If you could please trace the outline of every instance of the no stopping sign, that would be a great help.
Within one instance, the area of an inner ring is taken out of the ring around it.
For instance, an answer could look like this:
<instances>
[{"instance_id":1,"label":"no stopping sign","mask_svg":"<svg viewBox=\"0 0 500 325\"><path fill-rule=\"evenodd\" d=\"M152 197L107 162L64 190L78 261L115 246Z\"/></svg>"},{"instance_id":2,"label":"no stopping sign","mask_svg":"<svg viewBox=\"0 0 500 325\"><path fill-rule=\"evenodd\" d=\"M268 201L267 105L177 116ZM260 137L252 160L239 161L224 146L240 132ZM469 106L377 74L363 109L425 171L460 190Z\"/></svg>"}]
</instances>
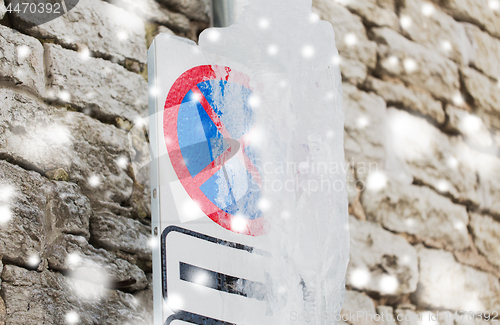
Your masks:
<instances>
[{"instance_id":1,"label":"no stopping sign","mask_svg":"<svg viewBox=\"0 0 500 325\"><path fill-rule=\"evenodd\" d=\"M255 123L253 111L249 103L252 93L247 76L228 67L213 65L203 65L192 68L181 75L173 84L165 102L163 123L165 140L169 157L179 180L190 197L211 220L230 231L253 236L263 234L263 217L257 205L261 195L259 171L256 166L256 156L249 134Z\"/></svg>"}]
</instances>

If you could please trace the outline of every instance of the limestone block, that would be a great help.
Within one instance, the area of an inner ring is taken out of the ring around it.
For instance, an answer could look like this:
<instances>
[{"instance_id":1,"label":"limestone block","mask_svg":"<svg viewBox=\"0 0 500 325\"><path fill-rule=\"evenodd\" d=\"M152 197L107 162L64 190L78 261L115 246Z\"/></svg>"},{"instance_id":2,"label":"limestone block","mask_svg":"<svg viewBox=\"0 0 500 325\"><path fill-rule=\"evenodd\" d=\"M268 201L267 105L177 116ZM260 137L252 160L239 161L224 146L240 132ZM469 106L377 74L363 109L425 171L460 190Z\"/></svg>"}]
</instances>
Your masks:
<instances>
[{"instance_id":1,"label":"limestone block","mask_svg":"<svg viewBox=\"0 0 500 325\"><path fill-rule=\"evenodd\" d=\"M483 73L495 79L500 79L500 67L498 63L500 60L500 39L490 36L489 34L482 31L474 25L466 24L466 31L471 41L474 52L474 57L472 64Z\"/></svg>"},{"instance_id":2,"label":"limestone block","mask_svg":"<svg viewBox=\"0 0 500 325\"><path fill-rule=\"evenodd\" d=\"M5 299L7 324L24 324L28 325L41 324L64 324L66 317L70 312L73 318L77 318L81 324L122 324L127 323L142 324L145 316L141 311L133 295L116 290L110 290L98 285L64 276L62 274L49 271L38 272L30 271L8 264L3 271L2 295Z\"/></svg>"},{"instance_id":3,"label":"limestone block","mask_svg":"<svg viewBox=\"0 0 500 325\"><path fill-rule=\"evenodd\" d=\"M384 100L380 97L372 93L366 93L349 84L343 83L343 98L345 118L345 142L346 158L349 162L352 158L358 166L358 170L356 176L360 179L364 179L371 167L382 169L385 156L386 120L386 109Z\"/></svg>"},{"instance_id":4,"label":"limestone block","mask_svg":"<svg viewBox=\"0 0 500 325\"><path fill-rule=\"evenodd\" d=\"M92 238L101 246L110 250L120 250L128 253L135 254L141 259L148 260L152 259L149 241L151 232L150 228L133 219L130 219L104 212L95 213L91 219L90 229Z\"/></svg>"},{"instance_id":5,"label":"limestone block","mask_svg":"<svg viewBox=\"0 0 500 325\"><path fill-rule=\"evenodd\" d=\"M402 237L395 235L372 222L368 221L359 221L353 217L349 217L349 226L351 238L350 255L350 261L346 277L346 284L358 290L367 290L377 292L383 295L396 295L414 292L418 281L418 263L416 250Z\"/></svg>"},{"instance_id":6,"label":"limestone block","mask_svg":"<svg viewBox=\"0 0 500 325\"><path fill-rule=\"evenodd\" d=\"M209 11L210 5L209 1L205 0L157 0L162 4L184 14L188 17L194 20L205 22L209 23Z\"/></svg>"},{"instance_id":7,"label":"limestone block","mask_svg":"<svg viewBox=\"0 0 500 325\"><path fill-rule=\"evenodd\" d=\"M413 297L419 307L435 309L483 311L494 311L500 309L500 284L497 278L492 275L458 263L451 252L420 247L418 249L420 277L418 288Z\"/></svg>"},{"instance_id":8,"label":"limestone block","mask_svg":"<svg viewBox=\"0 0 500 325\"><path fill-rule=\"evenodd\" d=\"M392 0L386 0L382 1L378 0L354 0L350 1L338 1L347 7L347 8L363 18L368 24L380 27L389 27L393 29L398 29L399 25L399 21L396 12L396 1Z\"/></svg>"},{"instance_id":9,"label":"limestone block","mask_svg":"<svg viewBox=\"0 0 500 325\"><path fill-rule=\"evenodd\" d=\"M484 0L433 0L434 2L438 2L440 6L444 7L446 11L458 21L466 21L481 27L481 28L486 30L492 35L500 38L500 10L495 10L489 5L494 1Z\"/></svg>"},{"instance_id":10,"label":"limestone block","mask_svg":"<svg viewBox=\"0 0 500 325\"><path fill-rule=\"evenodd\" d=\"M73 278L103 285L107 287L124 289L128 291L135 291L145 289L148 283L144 272L138 267L122 259L118 258L113 254L102 249L97 249L90 245L85 238L72 235L62 235L48 246L45 255L48 261L50 269L61 272Z\"/></svg>"},{"instance_id":11,"label":"limestone block","mask_svg":"<svg viewBox=\"0 0 500 325\"><path fill-rule=\"evenodd\" d=\"M348 323L352 325L367 325L374 324L377 322L370 321L370 317L374 317L376 313L374 302L366 295L357 291L347 290L344 303L342 307L341 316L343 320L347 320Z\"/></svg>"},{"instance_id":12,"label":"limestone block","mask_svg":"<svg viewBox=\"0 0 500 325\"><path fill-rule=\"evenodd\" d=\"M76 49L79 44L84 44L90 51L102 56L110 56L124 62L126 57L143 63L147 62L146 36L144 24L140 18L120 8L100 0L82 0L68 13L41 25L33 26L33 22L25 19L33 16L19 15L13 12L11 19L13 27L37 38L54 39L60 44ZM66 63L71 66L70 62Z\"/></svg>"},{"instance_id":13,"label":"limestone block","mask_svg":"<svg viewBox=\"0 0 500 325\"><path fill-rule=\"evenodd\" d=\"M384 99L388 106L398 106L415 112L431 118L440 124L444 123L446 118L441 102L433 98L426 92L416 87L411 86L407 87L401 82L397 80L383 80L371 77L366 80L366 87L373 91Z\"/></svg>"},{"instance_id":14,"label":"limestone block","mask_svg":"<svg viewBox=\"0 0 500 325\"><path fill-rule=\"evenodd\" d=\"M360 18L350 12L344 7L332 1L326 0L315 0L313 3L313 11L318 14L320 18L330 22L334 28L336 40L336 44L342 60L346 59L358 61L362 64L372 69L375 67L377 59L376 48L376 44L368 39L365 28Z\"/></svg>"},{"instance_id":15,"label":"limestone block","mask_svg":"<svg viewBox=\"0 0 500 325\"><path fill-rule=\"evenodd\" d=\"M62 104L69 104L90 115L114 122L117 117L122 117L132 121L138 118L147 116L148 103L147 84L143 77L118 65L102 59L90 58L83 58L76 52L64 49L59 46L46 43L45 48L47 60L47 68L51 93L48 93L51 98L57 98Z\"/></svg>"},{"instance_id":16,"label":"limestone block","mask_svg":"<svg viewBox=\"0 0 500 325\"><path fill-rule=\"evenodd\" d=\"M142 19L166 26L176 31L186 32L190 30L190 23L189 18L182 14L171 11L161 6L156 0L143 0L139 1L135 0L105 0L116 6L124 9L142 18Z\"/></svg>"},{"instance_id":17,"label":"limestone block","mask_svg":"<svg viewBox=\"0 0 500 325\"><path fill-rule=\"evenodd\" d=\"M464 26L442 11L438 6L434 6L425 0L407 0L401 8L400 15L403 19L407 19L408 26L402 26L402 33L414 41L426 46L430 49L439 53L455 61L462 65L468 65L471 58L472 52L471 44L466 34Z\"/></svg>"},{"instance_id":18,"label":"limestone block","mask_svg":"<svg viewBox=\"0 0 500 325\"><path fill-rule=\"evenodd\" d=\"M9 83L29 90L37 94L44 94L45 88L45 83L43 59L43 48L41 43L36 39L20 33L10 28L0 25L0 81L5 81Z\"/></svg>"},{"instance_id":19,"label":"limestone block","mask_svg":"<svg viewBox=\"0 0 500 325\"><path fill-rule=\"evenodd\" d=\"M91 200L93 207L99 206L101 202L112 202L121 203L127 201L132 194L133 180L127 175L126 163L130 156L130 149L126 132L111 125L102 123L81 113L73 112L52 108L17 93L4 89L0 91L0 100L2 104L0 108L0 153L5 157L47 175L53 179L69 181L78 184L84 194L88 196Z\"/></svg>"},{"instance_id":20,"label":"limestone block","mask_svg":"<svg viewBox=\"0 0 500 325\"><path fill-rule=\"evenodd\" d=\"M381 224L386 229L396 232L414 235L423 240L429 239L431 244L449 248L453 250L462 250L470 246L467 229L468 219L467 211L465 206L454 204L447 198L426 187L417 186L406 184L401 184L395 181L391 181L382 189L378 191L366 190L362 195L362 203L368 218Z\"/></svg>"},{"instance_id":21,"label":"limestone block","mask_svg":"<svg viewBox=\"0 0 500 325\"><path fill-rule=\"evenodd\" d=\"M463 83L466 89L473 99L476 108L476 112L483 120L489 126L493 128L500 129L500 120L499 116L500 108L500 92L497 84L487 77L474 69L464 67L461 70Z\"/></svg>"},{"instance_id":22,"label":"limestone block","mask_svg":"<svg viewBox=\"0 0 500 325\"><path fill-rule=\"evenodd\" d=\"M470 148L466 145L460 137L450 137L441 132L424 119L412 115L404 111L391 108L387 110L389 135L388 148L391 159L396 159L403 162L405 169L417 182L431 186L440 193L450 195L460 202L470 204L478 204L479 200L476 190L478 183L476 176L476 163L469 153Z\"/></svg>"},{"instance_id":23,"label":"limestone block","mask_svg":"<svg viewBox=\"0 0 500 325\"><path fill-rule=\"evenodd\" d=\"M380 76L385 76L398 78L408 84L414 85L427 91L437 98L446 101L453 102L453 100L459 92L459 75L457 65L452 61L441 55L437 55L435 51L424 46L411 41L394 31L388 28L376 28L372 30L373 36L379 44L378 49L379 61L376 72Z\"/></svg>"},{"instance_id":24,"label":"limestone block","mask_svg":"<svg viewBox=\"0 0 500 325\"><path fill-rule=\"evenodd\" d=\"M483 254L490 263L500 268L500 239L498 235L500 231L500 223L488 216L477 214L479 213L470 213L471 221L470 225L474 240L474 242L479 251Z\"/></svg>"}]
</instances>

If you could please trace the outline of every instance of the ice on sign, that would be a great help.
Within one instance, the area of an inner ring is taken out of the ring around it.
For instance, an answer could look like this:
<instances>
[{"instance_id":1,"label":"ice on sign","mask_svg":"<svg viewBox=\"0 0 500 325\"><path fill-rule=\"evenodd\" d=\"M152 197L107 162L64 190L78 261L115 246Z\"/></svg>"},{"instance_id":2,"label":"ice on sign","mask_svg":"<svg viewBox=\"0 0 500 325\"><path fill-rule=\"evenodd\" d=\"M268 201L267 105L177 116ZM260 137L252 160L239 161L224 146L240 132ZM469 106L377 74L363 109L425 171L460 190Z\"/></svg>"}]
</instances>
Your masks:
<instances>
[{"instance_id":1,"label":"ice on sign","mask_svg":"<svg viewBox=\"0 0 500 325\"><path fill-rule=\"evenodd\" d=\"M151 112L150 135L152 157L152 188L158 191L152 202L152 228L156 229L158 245L153 254L155 310L155 324L333 324L342 306L348 253L347 201L343 147L343 122L341 82L333 29L330 24L320 20L311 12L311 2L306 0L254 0L249 2L239 20L228 28L204 30L198 44L163 34L156 38L149 52L150 108Z\"/></svg>"}]
</instances>

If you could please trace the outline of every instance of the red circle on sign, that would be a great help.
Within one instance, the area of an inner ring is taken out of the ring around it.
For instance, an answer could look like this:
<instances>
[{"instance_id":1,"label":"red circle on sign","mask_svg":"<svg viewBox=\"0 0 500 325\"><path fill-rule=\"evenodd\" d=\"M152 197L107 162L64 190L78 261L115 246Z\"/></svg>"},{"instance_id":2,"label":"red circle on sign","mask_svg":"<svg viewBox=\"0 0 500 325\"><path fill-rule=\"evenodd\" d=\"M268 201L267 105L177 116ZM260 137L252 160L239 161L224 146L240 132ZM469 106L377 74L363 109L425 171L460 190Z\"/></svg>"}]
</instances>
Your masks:
<instances>
[{"instance_id":1,"label":"red circle on sign","mask_svg":"<svg viewBox=\"0 0 500 325\"><path fill-rule=\"evenodd\" d=\"M179 110L184 99L188 92L195 90L199 91L196 86L204 81L221 80L237 83L249 89L249 77L242 73L234 71L231 68L213 65L205 65L193 68L183 73L173 84L165 102L163 122L165 142L167 143L167 150L174 169L178 178L191 199L196 202L201 209L210 219L226 229L241 234L256 236L263 234L263 218L246 219L243 227L235 229L233 222L237 217L221 209L205 196L200 187L208 179L221 169L227 159L235 155L235 151L231 152L232 145L226 152L216 159L195 176L191 176L181 152L177 129ZM225 138L230 136L215 112L207 108L207 100L201 96L200 102L207 112L212 121L223 134ZM245 168L260 185L260 176L257 169L248 156L243 155ZM238 140L241 150L245 151L245 146L249 144L247 140L243 137Z\"/></svg>"}]
</instances>

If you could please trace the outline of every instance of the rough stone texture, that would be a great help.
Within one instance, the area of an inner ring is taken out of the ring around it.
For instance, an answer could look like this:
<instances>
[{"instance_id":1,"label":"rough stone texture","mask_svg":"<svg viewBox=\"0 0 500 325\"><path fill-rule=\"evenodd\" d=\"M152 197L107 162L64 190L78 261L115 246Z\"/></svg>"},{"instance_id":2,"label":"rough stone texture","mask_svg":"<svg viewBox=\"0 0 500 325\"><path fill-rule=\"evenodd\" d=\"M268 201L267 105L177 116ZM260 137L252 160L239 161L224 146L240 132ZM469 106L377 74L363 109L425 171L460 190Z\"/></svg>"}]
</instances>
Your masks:
<instances>
[{"instance_id":1,"label":"rough stone texture","mask_svg":"<svg viewBox=\"0 0 500 325\"><path fill-rule=\"evenodd\" d=\"M134 297L139 301L140 305L143 309L142 310L143 314L147 315L143 321L147 324L153 324L153 280L151 272L150 274L147 274L147 278L148 282L146 289L141 291L134 294Z\"/></svg>"},{"instance_id":2,"label":"rough stone texture","mask_svg":"<svg viewBox=\"0 0 500 325\"><path fill-rule=\"evenodd\" d=\"M392 307L390 306L377 306L376 308L377 314L381 316L383 321L379 322L383 325L395 325L396 323L396 319L394 316L394 311Z\"/></svg>"},{"instance_id":3,"label":"rough stone texture","mask_svg":"<svg viewBox=\"0 0 500 325\"><path fill-rule=\"evenodd\" d=\"M148 260L152 259L149 243L151 229L135 220L114 215L110 213L103 212L101 213L95 213L91 220L90 228L92 239L99 245L110 250L120 250L127 253L136 254L138 258Z\"/></svg>"},{"instance_id":4,"label":"rough stone texture","mask_svg":"<svg viewBox=\"0 0 500 325\"><path fill-rule=\"evenodd\" d=\"M411 110L417 113L430 118L440 124L444 123L446 118L441 102L434 99L426 92L416 87L411 86L407 87L400 80L382 80L371 77L366 80L366 87L379 95L386 101L387 105L399 107L407 110Z\"/></svg>"},{"instance_id":5,"label":"rough stone texture","mask_svg":"<svg viewBox=\"0 0 500 325\"><path fill-rule=\"evenodd\" d=\"M433 6L422 0L315 0L313 11L333 25L340 56L332 59L342 70L346 121L345 144L350 184L363 190L349 191L349 209L353 244L347 283L349 289L362 290L369 294L348 290L344 310L376 312L397 313L419 316L437 308L456 308L473 310L498 308L500 268L498 264L500 205L500 125L499 74L500 11L489 7L495 0L433 0ZM62 324L67 311L78 312L81 324L143 324L151 320L152 283L151 278L151 259L149 249L150 219L148 167L141 169L148 154L146 128L139 127L138 117L147 117L147 85L144 79L146 46L159 31L196 40L199 32L208 25L206 0L88 0L81 3L66 16L33 29L10 13L0 23L0 209L14 213L11 222L0 226L0 267L4 263L0 294L0 324ZM420 249L420 275L414 246L420 243L443 251ZM5 183L15 187L15 195L6 200ZM29 265L30 258L41 257L39 265ZM18 55L24 52L30 54L22 61ZM28 73L16 76L20 67ZM5 12L0 0L0 18ZM30 52L16 50L26 45ZM79 257L87 263L77 266ZM452 325L439 319L439 325ZM352 325L366 321L347 321ZM455 325L473 325L457 321Z\"/></svg>"},{"instance_id":6,"label":"rough stone texture","mask_svg":"<svg viewBox=\"0 0 500 325\"><path fill-rule=\"evenodd\" d=\"M75 52L63 49L59 46L51 44L46 44L45 49L47 57L47 68L49 79L49 85L53 91L52 96L58 98L63 103L67 103L89 114L112 121L117 117L124 117L132 121L147 114L147 82L139 75L128 71L123 67L101 59L89 58L84 60ZM93 65L94 69L88 69L89 65Z\"/></svg>"},{"instance_id":7,"label":"rough stone texture","mask_svg":"<svg viewBox=\"0 0 500 325\"><path fill-rule=\"evenodd\" d=\"M81 44L85 44L89 50L100 56L111 56L123 62L126 57L146 64L147 58L146 37L144 25L141 19L121 8L112 5L100 0L79 1L77 6L67 13L58 18L37 26L33 26L33 21L27 21L22 18L31 16L18 15L13 11L11 20L15 28L36 37L46 39L53 39L67 47L76 48Z\"/></svg>"},{"instance_id":8,"label":"rough stone texture","mask_svg":"<svg viewBox=\"0 0 500 325\"><path fill-rule=\"evenodd\" d=\"M406 0L400 11L400 17L404 17L411 20L410 26L402 29L404 35L416 42L424 45L461 64L468 65L471 54L471 47L463 25L457 22L438 8L434 8L434 12L430 15L426 15L422 9L427 2L423 0Z\"/></svg>"},{"instance_id":9,"label":"rough stone texture","mask_svg":"<svg viewBox=\"0 0 500 325\"><path fill-rule=\"evenodd\" d=\"M65 273L74 278L96 283L106 286L134 291L144 289L148 284L145 273L139 267L117 257L103 249L97 249L88 244L87 240L82 237L70 235L63 235L47 247L46 254L49 267L53 270Z\"/></svg>"},{"instance_id":10,"label":"rough stone texture","mask_svg":"<svg viewBox=\"0 0 500 325\"><path fill-rule=\"evenodd\" d=\"M351 242L350 253L350 262L347 273L346 280L346 284L356 289L376 292L385 295L396 295L410 293L416 289L418 278L417 254L414 248L402 237L393 234L383 229L377 224L367 221L365 222L356 220L353 216L349 218L350 227Z\"/></svg>"},{"instance_id":11,"label":"rough stone texture","mask_svg":"<svg viewBox=\"0 0 500 325\"><path fill-rule=\"evenodd\" d=\"M43 58L43 48L40 42L34 38L22 34L9 28L0 25L0 81L5 81L10 84L19 86L30 90L38 94L43 94L45 89Z\"/></svg>"},{"instance_id":12,"label":"rough stone texture","mask_svg":"<svg viewBox=\"0 0 500 325\"><path fill-rule=\"evenodd\" d=\"M0 3L0 19L4 19L3 18L7 12L5 5L3 0L1 0ZM0 320L1 322L1 318Z\"/></svg>"},{"instance_id":13,"label":"rough stone texture","mask_svg":"<svg viewBox=\"0 0 500 325\"><path fill-rule=\"evenodd\" d=\"M372 30L374 39L379 43L378 49L379 61L377 69L377 73L381 76L386 76L398 78L406 83L414 85L423 89L431 93L436 98L452 102L454 97L459 91L459 76L457 66L450 60L419 44L410 41L403 36L388 28L376 28Z\"/></svg>"},{"instance_id":14,"label":"rough stone texture","mask_svg":"<svg viewBox=\"0 0 500 325\"><path fill-rule=\"evenodd\" d=\"M472 23L486 30L493 35L500 38L500 10L491 10L490 5L491 1L487 0L432 0L437 2L452 16L459 21L464 21Z\"/></svg>"},{"instance_id":15,"label":"rough stone texture","mask_svg":"<svg viewBox=\"0 0 500 325\"><path fill-rule=\"evenodd\" d=\"M89 236L89 217L91 213L90 205L87 198L82 195L77 185L65 182L52 182L48 181L35 172L29 172L4 161L0 161L1 189L9 194L9 198L1 201L0 204L7 209L11 215L12 219L0 227L2 245L0 249L0 254L10 262L25 265L29 265L28 261L31 256L40 256L47 243L64 233Z\"/></svg>"},{"instance_id":16,"label":"rough stone texture","mask_svg":"<svg viewBox=\"0 0 500 325\"><path fill-rule=\"evenodd\" d=\"M106 0L114 5L133 13L146 20L166 26L180 32L188 32L190 29L190 19L179 13L173 12L161 6L157 1L151 0L143 0L139 1L135 0Z\"/></svg>"},{"instance_id":17,"label":"rough stone texture","mask_svg":"<svg viewBox=\"0 0 500 325\"><path fill-rule=\"evenodd\" d=\"M399 23L396 13L396 1L392 0L383 1L373 0L355 0L351 1L345 1L345 6L350 10L361 17L368 25L383 27L386 26L394 29L398 29ZM343 1L337 1L341 3Z\"/></svg>"},{"instance_id":18,"label":"rough stone texture","mask_svg":"<svg viewBox=\"0 0 500 325\"><path fill-rule=\"evenodd\" d=\"M67 313L74 312L78 314L81 324L122 324L126 323L141 324L144 317L136 303L135 299L131 294L105 289L101 286L79 280L75 280L50 271L38 272L29 271L12 265L6 265L3 274L2 297L5 301L7 314L6 324L63 324Z\"/></svg>"},{"instance_id":19,"label":"rough stone texture","mask_svg":"<svg viewBox=\"0 0 500 325\"><path fill-rule=\"evenodd\" d=\"M470 113L463 109L450 105L446 105L446 113L448 117L446 127L447 131L461 133L466 139L471 146L486 149L491 148L493 152L496 148L494 141L487 127L481 119L475 115Z\"/></svg>"},{"instance_id":20,"label":"rough stone texture","mask_svg":"<svg viewBox=\"0 0 500 325\"><path fill-rule=\"evenodd\" d=\"M46 191L48 192L46 196L45 215L48 231L45 232L50 235L48 242L62 234L72 234L82 236L87 239L90 237L89 228L89 219L92 213L91 206L88 198L82 195L79 187L73 183L60 181L56 182L48 182L45 186Z\"/></svg>"},{"instance_id":21,"label":"rough stone texture","mask_svg":"<svg viewBox=\"0 0 500 325\"><path fill-rule=\"evenodd\" d=\"M468 155L469 150L459 137L448 137L425 120L411 115L403 111L390 108L388 112L388 122L390 131L390 145L392 153L403 162L405 170L412 175L417 181L432 187L441 193L450 195L457 200L465 203L478 204L478 195L475 189L478 185L476 175L476 167Z\"/></svg>"},{"instance_id":22,"label":"rough stone texture","mask_svg":"<svg viewBox=\"0 0 500 325\"><path fill-rule=\"evenodd\" d=\"M345 130L345 144L346 158L349 162L352 158L359 167L355 176L363 180L364 174L368 173L370 163L376 163L380 168L385 158L385 151L384 147L386 134L386 121L385 104L382 98L372 93L368 93L360 91L355 87L349 84L343 83L343 92L344 112L346 117ZM361 167L365 167L363 171Z\"/></svg>"},{"instance_id":23,"label":"rough stone texture","mask_svg":"<svg viewBox=\"0 0 500 325\"><path fill-rule=\"evenodd\" d=\"M348 319L348 323L352 325L366 325L375 324L376 322L370 320L370 316L374 317L376 313L375 306L372 300L368 296L363 293L358 292L350 290L346 291L345 301L341 312L341 316L344 319ZM363 313L363 317L352 317L352 315L361 315L357 313Z\"/></svg>"},{"instance_id":24,"label":"rough stone texture","mask_svg":"<svg viewBox=\"0 0 500 325\"><path fill-rule=\"evenodd\" d=\"M331 23L335 31L336 43L340 56L341 63L345 61L345 65L340 67L345 79L347 74L360 82L366 77L363 72L376 67L376 44L368 40L365 29L360 18L352 14L345 8L333 1L325 0L313 0L313 10L323 19ZM354 67L356 72L353 77L350 69Z\"/></svg>"},{"instance_id":25,"label":"rough stone texture","mask_svg":"<svg viewBox=\"0 0 500 325\"><path fill-rule=\"evenodd\" d=\"M491 217L482 215L475 213L470 213L471 220L470 227L474 238L474 242L477 248L486 258L489 262L495 265L500 269L500 238L498 235L500 232L500 223L492 219Z\"/></svg>"},{"instance_id":26,"label":"rough stone texture","mask_svg":"<svg viewBox=\"0 0 500 325\"><path fill-rule=\"evenodd\" d=\"M413 297L419 306L436 309L485 311L498 310L500 307L500 283L496 277L487 273L479 271L473 268L459 264L455 260L452 253L439 250L427 249L419 246L418 251L419 258L420 280L418 288Z\"/></svg>"},{"instance_id":27,"label":"rough stone texture","mask_svg":"<svg viewBox=\"0 0 500 325\"><path fill-rule=\"evenodd\" d=\"M77 184L82 188L84 194L89 196L94 206L99 206L103 202L113 202L120 203L128 200L132 192L133 182L124 169L117 165L117 159L122 156L127 157L129 153L129 145L125 131L118 129L114 126L103 124L83 114L54 109L39 103L25 96L17 94L9 90L0 90L0 98L3 104L0 108L0 131L1 155L20 164L54 177L59 177Z\"/></svg>"},{"instance_id":28,"label":"rough stone texture","mask_svg":"<svg viewBox=\"0 0 500 325\"><path fill-rule=\"evenodd\" d=\"M392 181L383 189L379 191L364 191L362 198L362 202L369 219L382 224L384 228L399 233L405 233L414 235L430 244L457 250L463 250L469 246L467 227L469 218L465 207L453 203L448 199L425 187L403 184Z\"/></svg>"},{"instance_id":29,"label":"rough stone texture","mask_svg":"<svg viewBox=\"0 0 500 325\"><path fill-rule=\"evenodd\" d=\"M500 39L492 37L488 34L482 31L477 27L473 25L467 24L466 29L468 35L472 43L472 46L474 50L474 58L472 64L478 69L487 75L493 78L500 78L500 67L498 63L500 60Z\"/></svg>"},{"instance_id":30,"label":"rough stone texture","mask_svg":"<svg viewBox=\"0 0 500 325\"><path fill-rule=\"evenodd\" d=\"M29 257L35 254L40 255L45 238L44 228L45 224L43 209L44 204L46 200L44 191L40 190L46 182L40 175L34 172L29 172L8 163L4 161L0 161L0 177L2 189L8 192L9 199L2 203L3 208L6 209L11 216L10 220L0 226L0 255L6 260L24 265L28 265ZM2 210L2 218L5 218L6 211Z\"/></svg>"},{"instance_id":31,"label":"rough stone texture","mask_svg":"<svg viewBox=\"0 0 500 325\"><path fill-rule=\"evenodd\" d=\"M500 119L499 115L500 109L500 93L498 85L491 81L488 77L473 69L463 67L461 71L465 88L473 99L477 114L491 127L498 129L500 129Z\"/></svg>"},{"instance_id":32,"label":"rough stone texture","mask_svg":"<svg viewBox=\"0 0 500 325\"><path fill-rule=\"evenodd\" d=\"M170 7L184 14L188 17L192 19L205 22L209 22L209 11L210 5L209 1L205 0L158 0L159 3L163 4L168 7Z\"/></svg>"}]
</instances>

